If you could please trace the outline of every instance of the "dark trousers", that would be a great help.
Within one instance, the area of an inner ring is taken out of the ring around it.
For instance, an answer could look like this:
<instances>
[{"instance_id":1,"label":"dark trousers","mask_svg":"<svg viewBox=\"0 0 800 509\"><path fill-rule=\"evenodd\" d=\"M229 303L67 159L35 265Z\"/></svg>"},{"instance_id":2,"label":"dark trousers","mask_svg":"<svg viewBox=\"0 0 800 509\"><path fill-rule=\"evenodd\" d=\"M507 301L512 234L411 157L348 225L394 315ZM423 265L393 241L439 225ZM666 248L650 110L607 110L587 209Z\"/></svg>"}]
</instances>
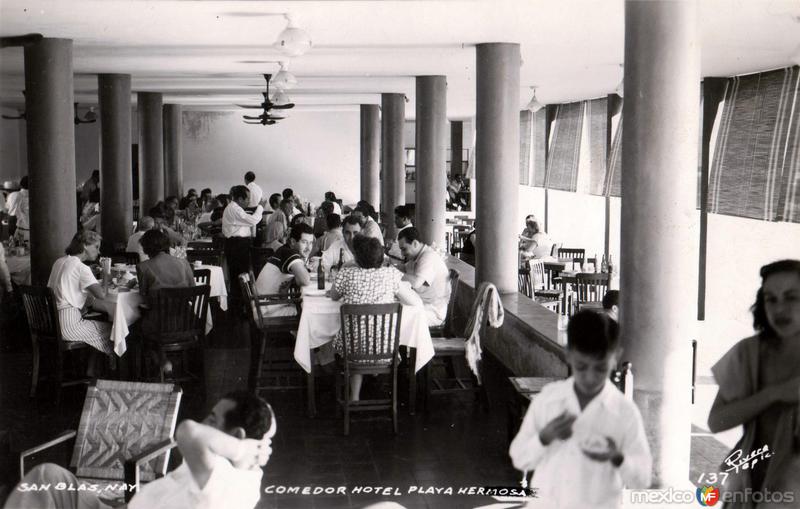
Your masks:
<instances>
[{"instance_id":1,"label":"dark trousers","mask_svg":"<svg viewBox=\"0 0 800 509\"><path fill-rule=\"evenodd\" d=\"M240 287L238 278L239 274L249 272L250 268L250 255L249 250L252 245L252 239L249 237L230 237L225 239L225 245L224 250L229 273L230 291L229 298L231 305L230 309L234 310L237 314L240 312L243 302L242 292Z\"/></svg>"},{"instance_id":2,"label":"dark trousers","mask_svg":"<svg viewBox=\"0 0 800 509\"><path fill-rule=\"evenodd\" d=\"M9 237L13 236L16 230L17 226L17 217L15 216L9 216L8 219L8 227Z\"/></svg>"}]
</instances>

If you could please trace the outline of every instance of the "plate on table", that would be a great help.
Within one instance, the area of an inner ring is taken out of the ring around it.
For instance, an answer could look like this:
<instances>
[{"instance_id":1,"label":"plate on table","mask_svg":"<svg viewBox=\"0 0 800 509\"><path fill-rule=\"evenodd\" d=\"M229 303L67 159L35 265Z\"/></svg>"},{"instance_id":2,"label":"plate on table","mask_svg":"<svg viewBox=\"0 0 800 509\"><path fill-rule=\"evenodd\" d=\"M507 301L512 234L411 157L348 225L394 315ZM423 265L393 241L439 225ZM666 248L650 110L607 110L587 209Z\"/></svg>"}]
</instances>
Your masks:
<instances>
[{"instance_id":1,"label":"plate on table","mask_svg":"<svg viewBox=\"0 0 800 509\"><path fill-rule=\"evenodd\" d=\"M302 292L304 295L313 296L324 296L328 290L326 289L321 289L314 287L307 286L303 288Z\"/></svg>"}]
</instances>

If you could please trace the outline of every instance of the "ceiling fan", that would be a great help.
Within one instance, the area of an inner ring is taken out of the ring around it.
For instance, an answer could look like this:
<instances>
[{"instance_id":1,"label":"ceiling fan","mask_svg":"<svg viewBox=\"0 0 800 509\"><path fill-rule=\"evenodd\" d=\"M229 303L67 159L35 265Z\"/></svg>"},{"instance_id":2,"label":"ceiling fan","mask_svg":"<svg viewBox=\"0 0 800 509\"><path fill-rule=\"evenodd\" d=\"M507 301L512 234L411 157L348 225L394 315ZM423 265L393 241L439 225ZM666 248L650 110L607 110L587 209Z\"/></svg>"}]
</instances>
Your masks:
<instances>
[{"instance_id":1,"label":"ceiling fan","mask_svg":"<svg viewBox=\"0 0 800 509\"><path fill-rule=\"evenodd\" d=\"M277 121L286 118L281 116L275 116L270 113L271 110L284 110L294 108L294 103L278 103L271 101L269 93L269 85L272 74L264 74L266 85L266 91L261 93L264 99L262 103L258 105L236 105L242 108L253 109L263 109L262 115L256 116L243 116L245 123L267 125L274 125ZM246 121L251 119L251 122Z\"/></svg>"}]
</instances>

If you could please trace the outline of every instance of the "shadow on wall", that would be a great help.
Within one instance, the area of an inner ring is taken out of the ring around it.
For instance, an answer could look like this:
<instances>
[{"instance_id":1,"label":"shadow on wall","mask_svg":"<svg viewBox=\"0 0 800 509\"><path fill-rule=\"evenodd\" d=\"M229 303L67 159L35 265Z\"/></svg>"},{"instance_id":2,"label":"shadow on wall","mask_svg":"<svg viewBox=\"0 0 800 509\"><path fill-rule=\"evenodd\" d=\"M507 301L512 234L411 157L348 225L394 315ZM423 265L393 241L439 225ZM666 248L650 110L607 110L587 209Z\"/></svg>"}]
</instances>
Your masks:
<instances>
[{"instance_id":1,"label":"shadow on wall","mask_svg":"<svg viewBox=\"0 0 800 509\"><path fill-rule=\"evenodd\" d=\"M229 112L212 112L192 111L190 112L184 112L182 117L183 131L188 137L194 141L200 142L208 140L210 135L213 123L219 121L224 117L233 114Z\"/></svg>"}]
</instances>

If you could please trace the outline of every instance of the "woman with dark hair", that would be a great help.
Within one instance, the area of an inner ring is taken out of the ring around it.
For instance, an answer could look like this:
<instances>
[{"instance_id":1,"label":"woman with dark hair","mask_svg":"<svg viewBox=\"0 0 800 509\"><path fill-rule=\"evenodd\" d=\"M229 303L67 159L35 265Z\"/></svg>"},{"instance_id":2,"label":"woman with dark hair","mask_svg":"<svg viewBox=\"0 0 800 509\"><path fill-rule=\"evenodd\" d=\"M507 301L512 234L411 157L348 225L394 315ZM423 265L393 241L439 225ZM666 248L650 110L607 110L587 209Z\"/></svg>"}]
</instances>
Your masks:
<instances>
[{"instance_id":1,"label":"woman with dark hair","mask_svg":"<svg viewBox=\"0 0 800 509\"><path fill-rule=\"evenodd\" d=\"M760 272L762 280L752 310L756 335L741 340L711 368L719 388L708 418L709 429L715 433L743 425L745 433L726 461L722 471L731 471L725 487L725 492L750 492L795 493L795 497L800 494L800 377L797 370L800 365L800 260L782 260L763 266ZM747 508L766 507L753 501L768 499L749 496L744 502L729 504L725 507ZM777 504L768 507L796 507L797 500L784 500L785 505Z\"/></svg>"},{"instance_id":2,"label":"woman with dark hair","mask_svg":"<svg viewBox=\"0 0 800 509\"><path fill-rule=\"evenodd\" d=\"M189 287L195 285L192 268L186 260L177 258L169 254L170 242L168 236L159 230L153 229L146 232L142 237L140 241L143 251L150 259L139 263L137 267L137 274L140 294L145 298L149 308L154 309L157 291L161 288L170 287ZM154 313L149 312L144 315L142 322L142 330L146 333L153 331L156 326Z\"/></svg>"},{"instance_id":3,"label":"woman with dark hair","mask_svg":"<svg viewBox=\"0 0 800 509\"><path fill-rule=\"evenodd\" d=\"M110 339L111 323L83 319L84 312L90 307L106 312L112 311L103 300L106 293L90 269L84 262L94 260L98 257L101 239L100 235L92 231L85 230L76 234L65 251L66 255L56 260L52 268L47 285L54 292L62 335L65 341L81 341L108 355L113 354L113 345Z\"/></svg>"},{"instance_id":4,"label":"woman with dark hair","mask_svg":"<svg viewBox=\"0 0 800 509\"><path fill-rule=\"evenodd\" d=\"M393 266L382 267L384 253L382 244L374 238L357 235L353 241L354 254L357 265L342 268L335 279L331 294L332 300L341 300L346 304L367 304L390 303L398 300L405 305L423 305L419 296L408 283L401 281L403 274ZM358 401L362 379L360 375L353 375L351 379L351 398ZM334 341L334 349L341 354L343 350L342 336L338 333ZM366 335L360 338L362 343L370 340Z\"/></svg>"}]
</instances>

